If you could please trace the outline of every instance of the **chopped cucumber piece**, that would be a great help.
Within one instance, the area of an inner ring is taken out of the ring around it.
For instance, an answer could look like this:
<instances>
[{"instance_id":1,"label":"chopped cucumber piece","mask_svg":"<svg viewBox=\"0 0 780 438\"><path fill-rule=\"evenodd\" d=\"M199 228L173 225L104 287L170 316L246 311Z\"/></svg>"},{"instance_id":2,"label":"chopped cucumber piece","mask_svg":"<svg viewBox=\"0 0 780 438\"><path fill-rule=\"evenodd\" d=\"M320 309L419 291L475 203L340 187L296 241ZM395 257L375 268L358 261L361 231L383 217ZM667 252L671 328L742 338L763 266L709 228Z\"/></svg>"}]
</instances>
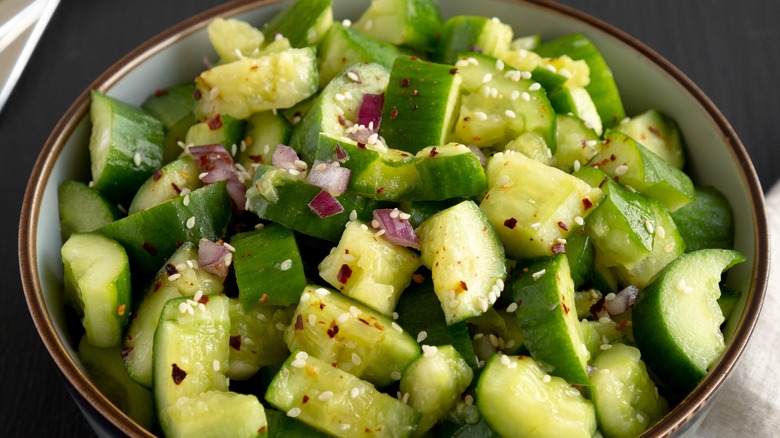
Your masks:
<instances>
[{"instance_id":1,"label":"chopped cucumber piece","mask_svg":"<svg viewBox=\"0 0 780 438\"><path fill-rule=\"evenodd\" d=\"M314 428L333 435L368 435L382 437L403 437L411 435L420 417L419 413L413 408L394 398L375 389L373 385L331 365L329 361L324 361L295 349L272 381L264 397L271 405Z\"/></svg>"},{"instance_id":2,"label":"chopped cucumber piece","mask_svg":"<svg viewBox=\"0 0 780 438\"><path fill-rule=\"evenodd\" d=\"M502 291L506 274L504 249L494 230L483 213L473 201L464 201L426 219L416 230L420 243L422 263L431 270L434 289L440 301L448 325L476 316L484 312L495 303Z\"/></svg>"},{"instance_id":3,"label":"chopped cucumber piece","mask_svg":"<svg viewBox=\"0 0 780 438\"><path fill-rule=\"evenodd\" d=\"M279 144L287 144L290 138L292 127L285 117L272 111L261 111L250 116L247 120L243 145L240 149L236 162L242 166L251 175L259 165L272 163L272 156Z\"/></svg>"},{"instance_id":4,"label":"chopped cucumber piece","mask_svg":"<svg viewBox=\"0 0 780 438\"><path fill-rule=\"evenodd\" d=\"M408 404L422 414L414 434L419 435L431 429L447 412L453 408L463 392L470 385L475 373L452 345L437 346L423 345L423 355L410 364L403 374L400 384L400 391L404 400L408 396Z\"/></svg>"},{"instance_id":5,"label":"chopped cucumber piece","mask_svg":"<svg viewBox=\"0 0 780 438\"><path fill-rule=\"evenodd\" d=\"M412 153L416 153L427 147L445 144L446 139L457 116L457 106L460 96L461 77L451 65L439 64L404 55L397 57L392 67L382 110L379 132L389 147Z\"/></svg>"},{"instance_id":6,"label":"chopped cucumber piece","mask_svg":"<svg viewBox=\"0 0 780 438\"><path fill-rule=\"evenodd\" d=\"M204 185L198 177L200 172L191 155L184 154L179 158L170 162L154 173L138 190L132 200L128 209L128 214L132 214L155 206L197 189Z\"/></svg>"},{"instance_id":7,"label":"chopped cucumber piece","mask_svg":"<svg viewBox=\"0 0 780 438\"><path fill-rule=\"evenodd\" d=\"M144 110L132 106L92 89L91 96L90 118L92 123L89 145L92 179L95 188L112 201L122 203L127 202L148 177L152 175L153 171L161 166L163 157L164 128L161 122Z\"/></svg>"},{"instance_id":8,"label":"chopped cucumber piece","mask_svg":"<svg viewBox=\"0 0 780 438\"><path fill-rule=\"evenodd\" d=\"M374 38L352 26L345 26L340 23L334 23L319 46L318 51L320 82L320 88L324 88L331 80L340 74L346 69L358 63L377 63L389 70L395 59L402 53L397 47Z\"/></svg>"},{"instance_id":9,"label":"chopped cucumber piece","mask_svg":"<svg viewBox=\"0 0 780 438\"><path fill-rule=\"evenodd\" d=\"M268 426L263 406L255 395L242 394L226 391L208 391L192 396L183 396L166 409L166 415L168 419L167 427L164 431L167 437L211 437L215 438L231 436L258 437L266 437L268 433Z\"/></svg>"},{"instance_id":10,"label":"chopped cucumber piece","mask_svg":"<svg viewBox=\"0 0 780 438\"><path fill-rule=\"evenodd\" d=\"M203 120L209 120L218 114L229 115L237 119L245 119L255 112L290 107L314 94L318 89L318 77L316 56L314 48L301 48L269 53L257 58L244 58L225 64L215 66L201 73L195 80L197 87L196 96L198 117Z\"/></svg>"},{"instance_id":11,"label":"chopped cucumber piece","mask_svg":"<svg viewBox=\"0 0 780 438\"><path fill-rule=\"evenodd\" d=\"M518 304L516 312L523 333L526 346L534 359L550 366L552 374L563 378L572 384L588 386L589 382L587 371L587 364L590 356L585 344L575 307L574 290L567 258L563 253L555 256L537 261L516 270L509 284L512 295L511 300Z\"/></svg>"},{"instance_id":12,"label":"chopped cucumber piece","mask_svg":"<svg viewBox=\"0 0 780 438\"><path fill-rule=\"evenodd\" d=\"M96 190L81 182L73 180L65 180L58 189L58 207L60 219L60 229L63 242L67 241L71 234L89 232L99 228L120 218L121 214L119 209Z\"/></svg>"},{"instance_id":13,"label":"chopped cucumber piece","mask_svg":"<svg viewBox=\"0 0 780 438\"><path fill-rule=\"evenodd\" d=\"M734 222L732 208L727 198L716 187L695 187L695 200L690 203L671 213L672 218L683 239L687 251L692 251L709 248L733 249L734 241Z\"/></svg>"},{"instance_id":14,"label":"chopped cucumber piece","mask_svg":"<svg viewBox=\"0 0 780 438\"><path fill-rule=\"evenodd\" d=\"M663 381L681 394L687 394L704 376L725 349L724 337L720 329L724 317L717 302L720 292L719 284L722 273L734 265L744 261L745 257L737 251L717 249L704 249L681 255L662 270L656 278L639 295L633 309L633 331L636 342L646 363Z\"/></svg>"},{"instance_id":15,"label":"chopped cucumber piece","mask_svg":"<svg viewBox=\"0 0 780 438\"><path fill-rule=\"evenodd\" d=\"M548 256L565 251L566 241L572 230L585 220L602 198L601 190L590 186L584 182L556 168L544 165L521 154L507 151L495 154L489 159L486 170L490 189L481 202L480 207L505 246L507 255L521 259Z\"/></svg>"},{"instance_id":16,"label":"chopped cucumber piece","mask_svg":"<svg viewBox=\"0 0 780 438\"><path fill-rule=\"evenodd\" d=\"M679 169L683 169L685 162L683 139L676 121L661 111L652 109L623 121L614 128L634 139L672 165Z\"/></svg>"},{"instance_id":17,"label":"chopped cucumber piece","mask_svg":"<svg viewBox=\"0 0 780 438\"><path fill-rule=\"evenodd\" d=\"M668 403L660 396L640 357L640 351L634 347L622 344L612 344L610 348L601 352L593 363L595 370L591 377L591 390L600 428L605 437L627 438L639 436L669 411Z\"/></svg>"},{"instance_id":18,"label":"chopped cucumber piece","mask_svg":"<svg viewBox=\"0 0 780 438\"><path fill-rule=\"evenodd\" d=\"M514 34L512 28L498 19L479 16L456 16L448 19L443 25L435 56L436 61L448 64L454 64L460 54L464 52L474 52L483 53L490 56L496 56L509 49Z\"/></svg>"},{"instance_id":19,"label":"chopped cucumber piece","mask_svg":"<svg viewBox=\"0 0 780 438\"><path fill-rule=\"evenodd\" d=\"M142 107L153 116L162 122L165 129L163 164L168 163L180 156L182 150L179 143L183 141L189 127L195 123L195 100L193 94L195 90L195 83L188 82L157 90L143 102Z\"/></svg>"},{"instance_id":20,"label":"chopped cucumber piece","mask_svg":"<svg viewBox=\"0 0 780 438\"><path fill-rule=\"evenodd\" d=\"M476 401L482 416L491 428L501 436L570 437L591 437L596 431L596 417L594 405L562 378L548 375L535 360L527 356L509 356L498 354L491 358L480 376L477 388Z\"/></svg>"},{"instance_id":21,"label":"chopped cucumber piece","mask_svg":"<svg viewBox=\"0 0 780 438\"><path fill-rule=\"evenodd\" d=\"M65 296L67 301L82 317L82 321L88 341L96 347L114 347L121 344L123 330L131 311L131 289L130 266L126 251L118 242L104 235L93 232L72 234L62 247L61 252L64 268Z\"/></svg>"},{"instance_id":22,"label":"chopped cucumber piece","mask_svg":"<svg viewBox=\"0 0 780 438\"><path fill-rule=\"evenodd\" d=\"M398 46L405 46L424 51L433 49L442 25L442 21L439 9L435 0L372 0L369 6L353 26L382 41Z\"/></svg>"},{"instance_id":23,"label":"chopped cucumber piece","mask_svg":"<svg viewBox=\"0 0 780 438\"><path fill-rule=\"evenodd\" d=\"M208 121L197 123L190 127L185 137L185 145L207 145L220 144L234 157L238 156L238 149L241 142L244 138L245 121L237 119L228 115L217 114L208 120Z\"/></svg>"},{"instance_id":24,"label":"chopped cucumber piece","mask_svg":"<svg viewBox=\"0 0 780 438\"><path fill-rule=\"evenodd\" d=\"M236 282L240 291L239 298L245 309L252 309L262 305L275 306L285 306L297 303L303 289L307 283L301 256L293 231L279 224L269 224L258 229L237 234L232 237L230 243L236 249L233 259Z\"/></svg>"},{"instance_id":25,"label":"chopped cucumber piece","mask_svg":"<svg viewBox=\"0 0 780 438\"><path fill-rule=\"evenodd\" d=\"M331 0L297 0L276 15L263 26L263 34L269 38L276 38L278 34L288 39L293 47L297 48L317 45L331 26L333 22L333 16Z\"/></svg>"},{"instance_id":26,"label":"chopped cucumber piece","mask_svg":"<svg viewBox=\"0 0 780 438\"><path fill-rule=\"evenodd\" d=\"M583 121L575 117L566 115L556 115L556 149L554 155L556 167L568 173L577 170L583 165L589 162L591 158L597 154L600 148L599 138L594 131L586 126Z\"/></svg>"},{"instance_id":27,"label":"chopped cucumber piece","mask_svg":"<svg viewBox=\"0 0 780 438\"><path fill-rule=\"evenodd\" d=\"M360 302L386 316L391 316L403 290L408 287L416 270L421 264L419 255L410 249L390 242L383 237L376 235L376 230L359 221L349 221L338 245L332 249L329 255L318 266L320 276L332 286L348 296Z\"/></svg>"},{"instance_id":28,"label":"chopped cucumber piece","mask_svg":"<svg viewBox=\"0 0 780 438\"><path fill-rule=\"evenodd\" d=\"M229 366L226 375L229 379L238 380L246 380L252 377L259 369L268 365L280 365L290 353L283 338L283 331L279 331L280 324L286 327L293 317L295 306L280 307L276 306L262 306L247 311L238 299L230 299L229 311L231 324L230 333L230 343Z\"/></svg>"},{"instance_id":29,"label":"chopped cucumber piece","mask_svg":"<svg viewBox=\"0 0 780 438\"><path fill-rule=\"evenodd\" d=\"M378 387L384 387L400 379L402 371L420 354L420 347L411 336L392 320L337 292L312 286L305 289L291 324L286 330L284 338L290 350L301 350L360 378L371 382Z\"/></svg>"},{"instance_id":30,"label":"chopped cucumber piece","mask_svg":"<svg viewBox=\"0 0 780 438\"><path fill-rule=\"evenodd\" d=\"M232 18L215 17L207 26L207 32L210 43L214 48L222 63L226 63L234 61L246 56L254 56L258 55L265 41L265 36L261 31L250 24L244 21Z\"/></svg>"}]
</instances>

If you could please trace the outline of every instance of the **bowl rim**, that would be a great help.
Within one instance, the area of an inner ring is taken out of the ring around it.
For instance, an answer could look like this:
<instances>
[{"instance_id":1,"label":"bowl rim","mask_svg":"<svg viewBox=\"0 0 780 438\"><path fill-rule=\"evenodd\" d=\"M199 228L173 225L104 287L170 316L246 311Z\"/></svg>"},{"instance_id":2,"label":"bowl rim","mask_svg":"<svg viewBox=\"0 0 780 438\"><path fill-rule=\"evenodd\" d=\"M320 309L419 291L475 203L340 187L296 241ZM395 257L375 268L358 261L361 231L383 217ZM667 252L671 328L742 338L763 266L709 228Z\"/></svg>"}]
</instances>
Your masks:
<instances>
[{"instance_id":1,"label":"bowl rim","mask_svg":"<svg viewBox=\"0 0 780 438\"><path fill-rule=\"evenodd\" d=\"M47 139L32 169L24 195L19 223L18 250L20 271L26 302L37 330L46 348L72 391L85 400L118 430L125 434L136 436L154 436L118 409L91 383L70 355L62 340L58 337L43 297L37 265L37 226L43 194L55 164L67 140L81 120L88 114L90 89L107 91L127 74L152 56L205 27L210 19L220 16L231 16L258 8L281 3L286 0L234 0L206 10L180 22L144 42L123 56L95 79L68 108ZM531 5L552 13L575 19L649 59L686 90L701 106L720 131L737 162L743 182L749 191L753 225L756 238L753 257L754 263L745 308L725 352L708 374L686 398L642 436L667 436L688 426L686 420L695 416L714 396L740 358L755 327L765 296L769 272L769 237L763 191L748 153L731 126L711 100L686 76L676 67L648 46L616 27L577 9L548 0L500 0L507 3Z\"/></svg>"}]
</instances>

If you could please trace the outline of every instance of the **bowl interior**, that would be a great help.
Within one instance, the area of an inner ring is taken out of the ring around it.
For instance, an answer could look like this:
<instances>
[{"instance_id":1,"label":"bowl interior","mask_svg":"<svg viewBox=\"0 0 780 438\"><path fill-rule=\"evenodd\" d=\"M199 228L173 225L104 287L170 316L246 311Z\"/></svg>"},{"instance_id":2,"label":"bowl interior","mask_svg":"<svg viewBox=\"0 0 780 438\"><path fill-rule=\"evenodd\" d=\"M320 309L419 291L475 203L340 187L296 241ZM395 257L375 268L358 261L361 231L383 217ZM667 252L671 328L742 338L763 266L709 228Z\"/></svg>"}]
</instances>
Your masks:
<instances>
[{"instance_id":1,"label":"bowl interior","mask_svg":"<svg viewBox=\"0 0 780 438\"><path fill-rule=\"evenodd\" d=\"M516 36L540 33L544 40L579 31L591 39L601 52L612 70L629 116L653 108L664 111L677 120L684 136L689 157L689 172L698 185L712 185L722 191L730 201L735 215L735 244L748 260L729 272L731 286L746 292L728 326L727 337L731 340L724 357L702 384L652 431L661 434L674 431L706 401L714 395L714 391L737 360L751 331L761 305L768 269L768 244L761 189L746 153L728 124L712 104L687 78L649 49L617 30L583 14L550 3L501 0L450 0L439 3L445 18L462 14L496 16L512 26ZM75 353L78 340L69 335L62 300L62 264L59 251L61 243L58 218L57 187L66 179L89 180L88 141L90 128L87 90L75 103L51 135L33 171L25 198L20 229L20 255L22 276L31 311L49 350L68 380L80 393L99 405L98 410L129 432L140 430L107 402L85 378ZM139 105L156 89L192 80L203 68L203 56L216 59L205 33L205 24L216 15L229 15L260 25L284 6L281 2L257 1L252 3L228 4L189 20L139 47L95 81L92 86L131 104ZM334 18L356 20L369 1L334 1Z\"/></svg>"}]
</instances>

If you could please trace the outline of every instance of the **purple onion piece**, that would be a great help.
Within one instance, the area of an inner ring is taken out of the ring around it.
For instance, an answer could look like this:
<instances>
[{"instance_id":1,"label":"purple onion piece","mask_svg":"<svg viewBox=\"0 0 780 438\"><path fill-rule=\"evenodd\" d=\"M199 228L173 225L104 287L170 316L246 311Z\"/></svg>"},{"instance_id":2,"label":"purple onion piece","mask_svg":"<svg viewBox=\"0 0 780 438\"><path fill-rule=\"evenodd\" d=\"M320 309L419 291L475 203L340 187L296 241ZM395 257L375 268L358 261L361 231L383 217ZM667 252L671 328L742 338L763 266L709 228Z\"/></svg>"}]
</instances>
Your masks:
<instances>
[{"instance_id":1,"label":"purple onion piece","mask_svg":"<svg viewBox=\"0 0 780 438\"><path fill-rule=\"evenodd\" d=\"M609 314L613 316L626 312L633 304L638 294L638 289L635 285L630 285L616 293L614 299L605 299L604 303L604 307Z\"/></svg>"},{"instance_id":2,"label":"purple onion piece","mask_svg":"<svg viewBox=\"0 0 780 438\"><path fill-rule=\"evenodd\" d=\"M468 147L477 157L482 167L485 167L487 162L487 158L479 147L472 145L468 145Z\"/></svg>"},{"instance_id":3,"label":"purple onion piece","mask_svg":"<svg viewBox=\"0 0 780 438\"><path fill-rule=\"evenodd\" d=\"M384 94L364 94L359 107L355 123L367 127L372 126L371 133L375 133L378 132L381 121L381 117L384 100Z\"/></svg>"},{"instance_id":4,"label":"purple onion piece","mask_svg":"<svg viewBox=\"0 0 780 438\"><path fill-rule=\"evenodd\" d=\"M299 159L298 155L292 147L282 144L278 144L272 156L272 164L278 168L285 170L296 169L296 163Z\"/></svg>"},{"instance_id":5,"label":"purple onion piece","mask_svg":"<svg viewBox=\"0 0 780 438\"><path fill-rule=\"evenodd\" d=\"M198 248L198 263L200 268L213 274L223 277L227 276L232 259L232 254L224 245L205 239L201 239Z\"/></svg>"},{"instance_id":6,"label":"purple onion piece","mask_svg":"<svg viewBox=\"0 0 780 438\"><path fill-rule=\"evenodd\" d=\"M200 171L204 174L201 178L204 184L211 184L223 181L227 181L227 191L235 208L240 211L244 209L246 200L245 194L246 188L239 178L237 169L230 155L220 143L215 145L199 146L193 146L188 149Z\"/></svg>"},{"instance_id":7,"label":"purple onion piece","mask_svg":"<svg viewBox=\"0 0 780 438\"><path fill-rule=\"evenodd\" d=\"M337 144L334 148L334 156L337 162L343 163L346 162L349 158L349 156L347 152L341 145L342 144Z\"/></svg>"},{"instance_id":8,"label":"purple onion piece","mask_svg":"<svg viewBox=\"0 0 780 438\"><path fill-rule=\"evenodd\" d=\"M383 235L385 239L392 243L403 246L419 249L419 240L411 224L408 220L401 217L403 213L396 209L378 209L373 211L373 218L379 225L378 229L386 231Z\"/></svg>"},{"instance_id":9,"label":"purple onion piece","mask_svg":"<svg viewBox=\"0 0 780 438\"><path fill-rule=\"evenodd\" d=\"M308 204L310 209L322 219L344 212L344 208L336 198L326 190L321 190Z\"/></svg>"},{"instance_id":10,"label":"purple onion piece","mask_svg":"<svg viewBox=\"0 0 780 438\"><path fill-rule=\"evenodd\" d=\"M307 176L306 181L327 191L334 196L342 195L347 189L351 174L351 170L340 166L336 163L331 163L315 160Z\"/></svg>"},{"instance_id":11,"label":"purple onion piece","mask_svg":"<svg viewBox=\"0 0 780 438\"><path fill-rule=\"evenodd\" d=\"M234 161L228 151L220 144L192 146L187 149L194 159L196 164L202 172L207 172L219 168L230 167L234 165Z\"/></svg>"}]
</instances>

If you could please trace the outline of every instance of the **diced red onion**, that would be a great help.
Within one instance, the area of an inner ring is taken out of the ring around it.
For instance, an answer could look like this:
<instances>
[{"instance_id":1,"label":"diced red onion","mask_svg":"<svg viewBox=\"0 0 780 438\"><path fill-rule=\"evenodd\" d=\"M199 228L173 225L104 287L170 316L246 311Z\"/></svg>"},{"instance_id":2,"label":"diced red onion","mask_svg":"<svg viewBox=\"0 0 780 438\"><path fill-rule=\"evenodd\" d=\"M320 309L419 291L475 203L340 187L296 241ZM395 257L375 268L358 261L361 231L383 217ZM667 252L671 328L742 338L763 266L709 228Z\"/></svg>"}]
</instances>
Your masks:
<instances>
[{"instance_id":1,"label":"diced red onion","mask_svg":"<svg viewBox=\"0 0 780 438\"><path fill-rule=\"evenodd\" d=\"M487 158L479 147L472 145L468 145L468 147L478 158L482 167L485 167L487 162Z\"/></svg>"},{"instance_id":2,"label":"diced red onion","mask_svg":"<svg viewBox=\"0 0 780 438\"><path fill-rule=\"evenodd\" d=\"M361 125L368 127L371 126L371 133L375 133L378 132L381 121L381 117L384 100L384 94L364 94L359 107L355 123Z\"/></svg>"},{"instance_id":3,"label":"diced red onion","mask_svg":"<svg viewBox=\"0 0 780 438\"><path fill-rule=\"evenodd\" d=\"M337 161L341 163L342 163L346 162L349 158L349 156L345 149L340 145L342 144L337 144L334 148L334 156Z\"/></svg>"},{"instance_id":4,"label":"diced red onion","mask_svg":"<svg viewBox=\"0 0 780 438\"><path fill-rule=\"evenodd\" d=\"M308 204L310 209L321 218L326 218L343 212L344 208L337 199L326 190L321 190Z\"/></svg>"},{"instance_id":5,"label":"diced red onion","mask_svg":"<svg viewBox=\"0 0 780 438\"><path fill-rule=\"evenodd\" d=\"M348 132L347 137L357 142L359 146L363 147L369 143L369 138L375 133L366 127L360 127L356 126Z\"/></svg>"},{"instance_id":6,"label":"diced red onion","mask_svg":"<svg viewBox=\"0 0 780 438\"><path fill-rule=\"evenodd\" d=\"M615 294L614 299L605 299L603 306L608 313L613 316L626 312L633 304L638 294L638 289L635 285L630 285Z\"/></svg>"},{"instance_id":7,"label":"diced red onion","mask_svg":"<svg viewBox=\"0 0 780 438\"><path fill-rule=\"evenodd\" d=\"M232 157L224 147L223 145L219 144L192 146L188 148L189 153L193 156L197 165L202 172L207 172L219 168L230 168L234 164Z\"/></svg>"},{"instance_id":8,"label":"diced red onion","mask_svg":"<svg viewBox=\"0 0 780 438\"><path fill-rule=\"evenodd\" d=\"M234 206L238 210L244 210L246 200L245 193L246 189L239 177L239 173L231 156L221 144L214 145L193 146L188 149L200 171L204 174L200 179L206 184L211 184L223 181L227 181L227 192Z\"/></svg>"},{"instance_id":9,"label":"diced red onion","mask_svg":"<svg viewBox=\"0 0 780 438\"><path fill-rule=\"evenodd\" d=\"M315 160L307 176L307 182L326 190L334 196L342 195L347 189L351 174L351 170L340 166L336 163L326 162Z\"/></svg>"},{"instance_id":10,"label":"diced red onion","mask_svg":"<svg viewBox=\"0 0 780 438\"><path fill-rule=\"evenodd\" d=\"M272 156L272 164L278 168L285 170L296 169L296 163L299 159L298 155L292 147L282 144L278 144Z\"/></svg>"},{"instance_id":11,"label":"diced red onion","mask_svg":"<svg viewBox=\"0 0 780 438\"><path fill-rule=\"evenodd\" d=\"M403 246L419 249L419 240L412 226L408 220L401 217L402 213L397 209L378 209L373 211L373 218L378 224L378 229L386 231L383 235L385 239L392 243Z\"/></svg>"},{"instance_id":12,"label":"diced red onion","mask_svg":"<svg viewBox=\"0 0 780 438\"><path fill-rule=\"evenodd\" d=\"M227 276L232 259L232 253L224 245L205 239L201 239L198 248L198 263L200 268L213 274L223 277Z\"/></svg>"}]
</instances>

